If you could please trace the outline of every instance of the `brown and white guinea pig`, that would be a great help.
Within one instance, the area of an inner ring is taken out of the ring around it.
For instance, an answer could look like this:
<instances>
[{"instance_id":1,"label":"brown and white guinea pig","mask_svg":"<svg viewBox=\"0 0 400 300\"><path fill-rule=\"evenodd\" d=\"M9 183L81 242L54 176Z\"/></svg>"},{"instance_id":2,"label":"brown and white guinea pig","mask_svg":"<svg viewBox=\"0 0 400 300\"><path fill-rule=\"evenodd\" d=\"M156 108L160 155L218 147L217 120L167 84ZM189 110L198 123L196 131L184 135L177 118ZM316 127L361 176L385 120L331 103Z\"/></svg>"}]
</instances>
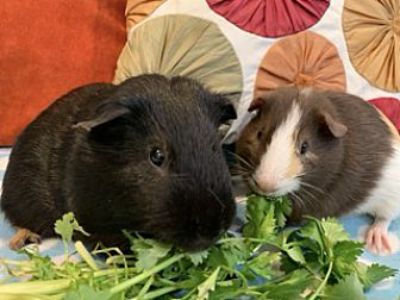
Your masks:
<instances>
[{"instance_id":1,"label":"brown and white guinea pig","mask_svg":"<svg viewBox=\"0 0 400 300\"><path fill-rule=\"evenodd\" d=\"M247 124L237 142L236 149L242 169L251 188L259 193L269 195L288 195L293 203L292 220L299 221L302 215L310 215L318 217L338 216L353 212L372 214L376 221L368 228L365 238L367 246L370 250L380 253L393 250L394 241L389 238L388 229L390 222L400 214L400 145L398 134L394 128L373 106L358 97L340 92L318 91L309 88L303 89L288 87L269 92L254 101L248 110L256 113L254 118Z\"/></svg>"},{"instance_id":2,"label":"brown and white guinea pig","mask_svg":"<svg viewBox=\"0 0 400 300\"><path fill-rule=\"evenodd\" d=\"M219 125L229 119L236 117L234 107L227 99L206 90L195 81L181 77L168 79L160 75L142 75L128 80L117 86L103 83L89 85L76 89L59 99L35 119L19 137L12 151L3 184L1 207L12 224L20 229L10 243L13 248L21 247L26 240L36 240L54 235L53 226L55 221L68 211L73 211L78 221L88 232L105 238L120 233L122 229L134 230L163 241L171 242L187 250L196 250L208 247L230 226L235 213L229 170L223 155L218 134Z\"/></svg>"}]
</instances>

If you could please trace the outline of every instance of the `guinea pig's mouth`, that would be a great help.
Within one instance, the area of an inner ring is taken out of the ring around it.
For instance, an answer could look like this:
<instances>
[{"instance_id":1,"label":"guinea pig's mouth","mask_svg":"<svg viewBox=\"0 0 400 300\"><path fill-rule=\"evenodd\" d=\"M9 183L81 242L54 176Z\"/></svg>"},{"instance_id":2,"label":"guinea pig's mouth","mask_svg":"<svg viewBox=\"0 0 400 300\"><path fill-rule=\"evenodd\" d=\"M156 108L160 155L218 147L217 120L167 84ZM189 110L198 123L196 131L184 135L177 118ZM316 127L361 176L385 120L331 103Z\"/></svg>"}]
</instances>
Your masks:
<instances>
[{"instance_id":1,"label":"guinea pig's mouth","mask_svg":"<svg viewBox=\"0 0 400 300\"><path fill-rule=\"evenodd\" d=\"M260 188L257 184L253 176L251 176L247 178L247 180L251 190L257 194L269 197L277 197L284 196L296 191L300 188L300 183L296 177L292 179L285 179L277 186L276 190L272 191L265 191Z\"/></svg>"},{"instance_id":2,"label":"guinea pig's mouth","mask_svg":"<svg viewBox=\"0 0 400 300\"><path fill-rule=\"evenodd\" d=\"M219 236L212 238L213 239L207 238L199 237L195 239L189 241L189 240L176 243L178 244L176 245L184 251L190 253L202 251L207 249L214 245L218 240L221 236Z\"/></svg>"}]
</instances>

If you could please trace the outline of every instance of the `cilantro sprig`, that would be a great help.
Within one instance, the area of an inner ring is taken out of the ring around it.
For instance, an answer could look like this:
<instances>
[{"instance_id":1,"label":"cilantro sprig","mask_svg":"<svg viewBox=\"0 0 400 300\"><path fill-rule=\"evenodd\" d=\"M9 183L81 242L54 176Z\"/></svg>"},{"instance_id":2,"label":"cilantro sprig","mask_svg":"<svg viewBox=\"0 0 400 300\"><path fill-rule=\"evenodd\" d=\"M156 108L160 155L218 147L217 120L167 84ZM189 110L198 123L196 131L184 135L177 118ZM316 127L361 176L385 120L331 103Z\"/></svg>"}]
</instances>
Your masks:
<instances>
[{"instance_id":1,"label":"cilantro sprig","mask_svg":"<svg viewBox=\"0 0 400 300\"><path fill-rule=\"evenodd\" d=\"M378 264L366 265L357 260L363 251L363 244L350 240L348 235L336 219L330 218L319 220L308 216L306 225L295 228L285 228L286 220L291 211L290 201L285 197L271 198L255 195L249 195L247 203L246 223L240 236L227 233L213 246L207 250L197 253L185 253L174 247L131 233L125 233L131 244L131 253L124 254L116 248L99 249L89 252L80 241L74 242L75 249L71 254L68 247L75 231L86 234L71 212L55 223L55 231L61 236L65 246L66 258L62 264L55 264L50 257L42 256L35 247L26 247L21 252L28 257L23 261L2 261L12 278L25 279L18 282L4 282L0 284L0 299L58 299L75 300L98 299L103 300L126 299L171 299L204 300L239 299L242 295L252 299L270 299L274 300L301 299L315 300L320 299L365 299L364 292L376 283L395 274L396 270ZM82 261L73 263L69 257L78 253ZM107 255L107 259L98 258L99 253Z\"/></svg>"}]
</instances>

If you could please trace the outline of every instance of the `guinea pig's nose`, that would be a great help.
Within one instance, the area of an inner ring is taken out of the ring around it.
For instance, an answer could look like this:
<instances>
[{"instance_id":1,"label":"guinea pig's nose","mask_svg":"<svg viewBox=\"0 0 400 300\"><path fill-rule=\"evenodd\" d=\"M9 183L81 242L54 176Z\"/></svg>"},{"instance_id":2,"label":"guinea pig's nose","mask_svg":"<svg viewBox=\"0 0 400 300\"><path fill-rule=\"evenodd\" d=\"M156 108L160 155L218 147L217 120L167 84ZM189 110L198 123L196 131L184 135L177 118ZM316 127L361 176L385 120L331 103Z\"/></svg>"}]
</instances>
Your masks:
<instances>
[{"instance_id":1,"label":"guinea pig's nose","mask_svg":"<svg viewBox=\"0 0 400 300\"><path fill-rule=\"evenodd\" d=\"M261 192L269 194L276 192L278 188L278 184L276 180L269 178L257 176L257 177L254 178L254 181L257 187L257 188L261 190Z\"/></svg>"}]
</instances>

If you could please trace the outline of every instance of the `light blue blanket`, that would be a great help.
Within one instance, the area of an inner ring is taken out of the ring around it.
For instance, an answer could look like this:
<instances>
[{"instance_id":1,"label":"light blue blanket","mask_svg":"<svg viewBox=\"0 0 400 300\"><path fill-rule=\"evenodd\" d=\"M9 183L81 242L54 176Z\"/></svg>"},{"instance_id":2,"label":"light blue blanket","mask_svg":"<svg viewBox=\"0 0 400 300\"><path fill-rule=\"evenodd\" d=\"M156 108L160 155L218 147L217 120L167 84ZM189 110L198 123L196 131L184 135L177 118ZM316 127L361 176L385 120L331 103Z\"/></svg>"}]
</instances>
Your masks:
<instances>
[{"instance_id":1,"label":"light blue blanket","mask_svg":"<svg viewBox=\"0 0 400 300\"><path fill-rule=\"evenodd\" d=\"M395 277L384 281L374 287L367 293L368 299L379 300L397 300L400 296L400 273ZM0 258L6 257L12 259L17 259L19 256L14 252L9 249L7 244L14 231L9 224L4 218L4 214L0 213ZM341 219L346 229L354 239L359 239L363 231L371 221L371 219L365 216L349 216ZM397 254L388 256L377 256L367 252L367 251L363 254L361 259L367 263L372 263L374 262L381 263L400 270L400 249ZM42 252L54 258L54 260L62 260L63 256L63 245L59 240L51 239L43 242L40 247ZM9 149L0 149L0 183L1 183L5 170L7 164L10 151ZM390 230L395 234L400 235L400 220L397 220L391 224ZM5 275L4 270L0 270L0 278ZM342 299L345 300L352 300L350 299Z\"/></svg>"}]
</instances>

